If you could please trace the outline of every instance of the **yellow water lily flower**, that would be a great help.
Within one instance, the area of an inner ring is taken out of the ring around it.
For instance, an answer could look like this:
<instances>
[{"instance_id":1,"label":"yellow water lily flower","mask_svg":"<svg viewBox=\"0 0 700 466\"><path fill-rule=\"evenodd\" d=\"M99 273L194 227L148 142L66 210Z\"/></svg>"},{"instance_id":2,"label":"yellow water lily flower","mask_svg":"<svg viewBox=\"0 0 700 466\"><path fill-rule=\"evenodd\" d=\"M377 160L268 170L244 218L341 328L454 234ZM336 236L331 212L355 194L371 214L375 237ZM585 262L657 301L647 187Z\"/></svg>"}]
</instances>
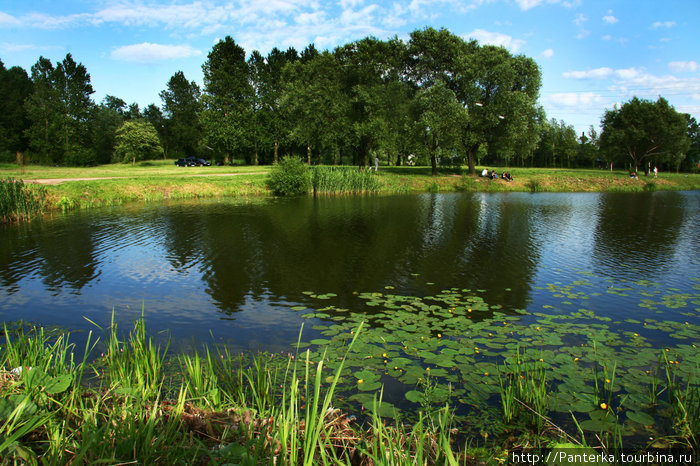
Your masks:
<instances>
[{"instance_id":1,"label":"yellow water lily flower","mask_svg":"<svg viewBox=\"0 0 700 466\"><path fill-rule=\"evenodd\" d=\"M361 384L365 381L362 379L358 379L357 382L357 384Z\"/></svg>"},{"instance_id":2,"label":"yellow water lily flower","mask_svg":"<svg viewBox=\"0 0 700 466\"><path fill-rule=\"evenodd\" d=\"M600 408L604 410L606 410L608 406L607 405L607 404L603 402L603 403L600 404Z\"/></svg>"}]
</instances>

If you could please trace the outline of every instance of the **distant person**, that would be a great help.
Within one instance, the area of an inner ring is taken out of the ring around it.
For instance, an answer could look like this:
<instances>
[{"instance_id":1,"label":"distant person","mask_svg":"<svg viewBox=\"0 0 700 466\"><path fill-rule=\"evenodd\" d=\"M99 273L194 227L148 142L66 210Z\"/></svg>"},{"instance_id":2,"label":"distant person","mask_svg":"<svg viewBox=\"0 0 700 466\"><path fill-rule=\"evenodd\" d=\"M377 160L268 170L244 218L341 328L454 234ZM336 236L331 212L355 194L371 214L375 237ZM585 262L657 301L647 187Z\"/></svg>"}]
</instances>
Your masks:
<instances>
[{"instance_id":1,"label":"distant person","mask_svg":"<svg viewBox=\"0 0 700 466\"><path fill-rule=\"evenodd\" d=\"M502 174L502 178L507 181L513 181L513 179L510 173L509 172L505 172Z\"/></svg>"},{"instance_id":2,"label":"distant person","mask_svg":"<svg viewBox=\"0 0 700 466\"><path fill-rule=\"evenodd\" d=\"M653 173L654 171L654 178L656 178L658 173L658 169L657 166L654 166Z\"/></svg>"},{"instance_id":3,"label":"distant person","mask_svg":"<svg viewBox=\"0 0 700 466\"><path fill-rule=\"evenodd\" d=\"M491 179L498 179L498 176L496 172L494 171L496 170L492 170L491 173Z\"/></svg>"},{"instance_id":4,"label":"distant person","mask_svg":"<svg viewBox=\"0 0 700 466\"><path fill-rule=\"evenodd\" d=\"M630 174L630 178L635 179L637 178L637 173L635 172L631 172Z\"/></svg>"},{"instance_id":5,"label":"distant person","mask_svg":"<svg viewBox=\"0 0 700 466\"><path fill-rule=\"evenodd\" d=\"M378 157L375 156L375 161L374 159L375 167L375 172L379 171L378 170L379 161Z\"/></svg>"},{"instance_id":6,"label":"distant person","mask_svg":"<svg viewBox=\"0 0 700 466\"><path fill-rule=\"evenodd\" d=\"M487 168L484 168L482 172L481 171L481 176L484 177L489 177L489 172Z\"/></svg>"}]
</instances>

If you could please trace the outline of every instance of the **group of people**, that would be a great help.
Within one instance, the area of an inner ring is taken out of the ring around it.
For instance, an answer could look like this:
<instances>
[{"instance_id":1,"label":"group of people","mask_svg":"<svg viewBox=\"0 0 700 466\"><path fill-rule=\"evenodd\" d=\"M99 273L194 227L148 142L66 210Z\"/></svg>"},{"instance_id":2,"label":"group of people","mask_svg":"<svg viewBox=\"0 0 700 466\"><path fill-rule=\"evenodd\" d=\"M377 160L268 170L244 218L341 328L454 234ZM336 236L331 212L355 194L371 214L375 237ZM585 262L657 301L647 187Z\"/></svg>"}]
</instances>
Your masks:
<instances>
[{"instance_id":1,"label":"group of people","mask_svg":"<svg viewBox=\"0 0 700 466\"><path fill-rule=\"evenodd\" d=\"M490 171L486 168L485 167L481 173L481 177L486 177L492 179L498 179L499 175L493 170ZM508 172L503 172L501 176L501 178L507 181L513 181L513 179L510 173Z\"/></svg>"}]
</instances>

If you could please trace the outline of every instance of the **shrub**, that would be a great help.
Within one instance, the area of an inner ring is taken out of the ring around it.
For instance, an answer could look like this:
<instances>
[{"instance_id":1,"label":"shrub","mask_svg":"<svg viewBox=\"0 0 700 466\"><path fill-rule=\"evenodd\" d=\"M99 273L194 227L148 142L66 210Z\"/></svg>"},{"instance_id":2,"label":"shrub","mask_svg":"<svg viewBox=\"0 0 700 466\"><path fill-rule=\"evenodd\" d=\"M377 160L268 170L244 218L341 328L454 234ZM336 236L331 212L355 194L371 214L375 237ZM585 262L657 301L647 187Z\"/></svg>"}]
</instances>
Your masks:
<instances>
[{"instance_id":1,"label":"shrub","mask_svg":"<svg viewBox=\"0 0 700 466\"><path fill-rule=\"evenodd\" d=\"M307 194L311 185L311 179L309 167L300 159L295 157L284 157L271 169L267 184L274 194L280 196L293 196Z\"/></svg>"}]
</instances>

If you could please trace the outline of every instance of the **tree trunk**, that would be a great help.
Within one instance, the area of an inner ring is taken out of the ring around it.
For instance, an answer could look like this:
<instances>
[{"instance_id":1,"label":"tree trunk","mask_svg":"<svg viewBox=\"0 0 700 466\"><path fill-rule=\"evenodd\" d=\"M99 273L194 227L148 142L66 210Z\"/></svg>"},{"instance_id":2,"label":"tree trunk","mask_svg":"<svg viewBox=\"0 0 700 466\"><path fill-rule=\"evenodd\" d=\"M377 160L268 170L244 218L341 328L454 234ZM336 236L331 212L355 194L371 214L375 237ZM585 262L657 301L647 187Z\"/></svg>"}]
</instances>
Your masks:
<instances>
[{"instance_id":1,"label":"tree trunk","mask_svg":"<svg viewBox=\"0 0 700 466\"><path fill-rule=\"evenodd\" d=\"M479 145L474 145L469 147L468 147L467 151L468 161L468 167L470 175L475 176L476 176L475 163L475 154L477 151L479 147Z\"/></svg>"},{"instance_id":2,"label":"tree trunk","mask_svg":"<svg viewBox=\"0 0 700 466\"><path fill-rule=\"evenodd\" d=\"M275 164L277 164L278 160L278 141L275 141L274 143L273 162Z\"/></svg>"},{"instance_id":3,"label":"tree trunk","mask_svg":"<svg viewBox=\"0 0 700 466\"><path fill-rule=\"evenodd\" d=\"M259 164L258 159L258 153L257 148L254 152L254 166L257 166Z\"/></svg>"},{"instance_id":4,"label":"tree trunk","mask_svg":"<svg viewBox=\"0 0 700 466\"><path fill-rule=\"evenodd\" d=\"M338 164L339 155L339 151L336 147L336 150L334 152L334 166L337 166Z\"/></svg>"},{"instance_id":5,"label":"tree trunk","mask_svg":"<svg viewBox=\"0 0 700 466\"><path fill-rule=\"evenodd\" d=\"M135 153L132 157L132 166L135 166Z\"/></svg>"},{"instance_id":6,"label":"tree trunk","mask_svg":"<svg viewBox=\"0 0 700 466\"><path fill-rule=\"evenodd\" d=\"M307 145L307 165L311 165L311 152L310 145Z\"/></svg>"}]
</instances>

